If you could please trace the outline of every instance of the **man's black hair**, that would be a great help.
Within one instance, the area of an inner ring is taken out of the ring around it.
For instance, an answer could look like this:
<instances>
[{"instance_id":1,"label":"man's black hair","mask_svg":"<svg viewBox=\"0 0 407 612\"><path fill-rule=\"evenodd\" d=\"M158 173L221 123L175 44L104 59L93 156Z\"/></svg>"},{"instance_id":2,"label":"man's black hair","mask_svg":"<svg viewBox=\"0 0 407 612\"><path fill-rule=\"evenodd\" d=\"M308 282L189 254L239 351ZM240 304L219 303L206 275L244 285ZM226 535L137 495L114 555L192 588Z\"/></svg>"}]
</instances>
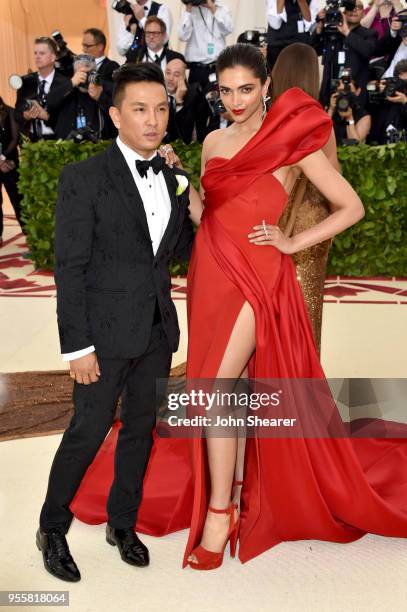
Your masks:
<instances>
[{"instance_id":1,"label":"man's black hair","mask_svg":"<svg viewBox=\"0 0 407 612\"><path fill-rule=\"evenodd\" d=\"M92 35L95 42L95 44L102 44L105 50L107 42L105 34L100 29L94 28L88 28L82 33L84 34L88 34Z\"/></svg>"},{"instance_id":2,"label":"man's black hair","mask_svg":"<svg viewBox=\"0 0 407 612\"><path fill-rule=\"evenodd\" d=\"M407 59L403 59L399 61L398 61L394 69L394 76L399 78L400 74L407 73Z\"/></svg>"},{"instance_id":3,"label":"man's black hair","mask_svg":"<svg viewBox=\"0 0 407 612\"><path fill-rule=\"evenodd\" d=\"M161 84L166 90L166 85L163 72L157 64L151 62L129 63L122 66L113 73L114 86L113 95L113 104L115 107L119 107L124 96L125 89L127 84L132 83L149 82Z\"/></svg>"}]
</instances>

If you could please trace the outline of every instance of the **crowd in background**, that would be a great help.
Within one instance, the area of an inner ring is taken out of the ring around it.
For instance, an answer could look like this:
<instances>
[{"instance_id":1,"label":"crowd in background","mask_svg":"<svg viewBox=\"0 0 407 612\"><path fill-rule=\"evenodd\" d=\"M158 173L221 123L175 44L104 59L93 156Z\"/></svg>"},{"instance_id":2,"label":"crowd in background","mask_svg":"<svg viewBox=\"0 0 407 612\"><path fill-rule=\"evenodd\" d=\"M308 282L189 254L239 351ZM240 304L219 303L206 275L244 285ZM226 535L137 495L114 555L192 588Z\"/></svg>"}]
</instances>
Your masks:
<instances>
[{"instance_id":1,"label":"crowd in background","mask_svg":"<svg viewBox=\"0 0 407 612\"><path fill-rule=\"evenodd\" d=\"M262 30L235 33L232 12L218 0L182 0L184 7L177 27L177 36L186 46L183 54L169 48L169 39L173 26L173 17L165 3L148 0L114 0L113 8L122 14L115 46L125 62L155 62L163 71L167 85L170 114L166 142L180 139L187 144L194 140L201 142L211 130L227 127L231 121L220 100L216 79L216 61L229 35L236 33L235 40L260 47L271 71L281 50L291 43L302 42L313 47L321 58L322 74L320 101L332 118L338 145L361 143L378 144L407 140L407 11L399 0L373 0L365 9L362 0L329 0L321 11L317 0L266 0L267 26ZM105 55L106 35L94 27L83 32L82 54L74 55L59 32L36 39L34 45L35 72L11 79L11 85L18 90L15 110L6 105L0 95L0 189L4 185L19 220L21 198L17 189L18 145L23 134L33 142L40 140L70 139L78 142L112 138L117 134L107 110L111 106L115 72L120 66ZM2 215L0 211L0 237L2 230Z\"/></svg>"}]
</instances>

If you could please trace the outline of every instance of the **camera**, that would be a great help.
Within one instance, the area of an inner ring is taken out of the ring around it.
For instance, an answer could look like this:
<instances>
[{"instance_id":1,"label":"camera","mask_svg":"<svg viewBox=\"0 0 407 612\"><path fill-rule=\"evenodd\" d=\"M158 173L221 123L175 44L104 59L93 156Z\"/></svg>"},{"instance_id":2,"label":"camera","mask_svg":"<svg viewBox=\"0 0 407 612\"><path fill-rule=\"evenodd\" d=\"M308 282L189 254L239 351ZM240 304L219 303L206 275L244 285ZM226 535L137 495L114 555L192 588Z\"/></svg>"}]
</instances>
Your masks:
<instances>
[{"instance_id":1,"label":"camera","mask_svg":"<svg viewBox=\"0 0 407 612\"><path fill-rule=\"evenodd\" d=\"M78 86L78 89L84 93L88 93L88 88L90 83L97 85L102 85L103 80L96 70L96 65L94 57L90 55L86 54L82 54L75 56L74 65L75 69L80 63L80 67L87 71L87 77L86 81Z\"/></svg>"},{"instance_id":2,"label":"camera","mask_svg":"<svg viewBox=\"0 0 407 612\"><path fill-rule=\"evenodd\" d=\"M406 135L404 130L399 130L394 126L391 123L386 129L386 144L392 144L400 142L404 142L406 139Z\"/></svg>"},{"instance_id":3,"label":"camera","mask_svg":"<svg viewBox=\"0 0 407 612\"><path fill-rule=\"evenodd\" d=\"M328 34L334 35L339 34L337 26L342 24L343 20L342 11L339 9L343 8L346 10L353 10L355 7L355 0L328 0L326 8L326 16L324 20L322 20L324 23L324 31ZM316 21L321 21L320 17L317 17Z\"/></svg>"},{"instance_id":4,"label":"camera","mask_svg":"<svg viewBox=\"0 0 407 612\"><path fill-rule=\"evenodd\" d=\"M385 83L385 87L383 93L383 97L393 97L398 92L402 93L407 94L407 84L404 80L397 77L390 77L382 79Z\"/></svg>"},{"instance_id":5,"label":"camera","mask_svg":"<svg viewBox=\"0 0 407 612\"><path fill-rule=\"evenodd\" d=\"M28 111L30 111L33 107L35 102L37 102L39 105L39 101L35 98L25 98L21 104L21 109L23 112Z\"/></svg>"},{"instance_id":6,"label":"camera","mask_svg":"<svg viewBox=\"0 0 407 612\"><path fill-rule=\"evenodd\" d=\"M112 9L116 10L116 11L125 15L133 15L133 12L130 1L126 0L115 0L112 5ZM131 4L135 4L135 1Z\"/></svg>"},{"instance_id":7,"label":"camera","mask_svg":"<svg viewBox=\"0 0 407 612\"><path fill-rule=\"evenodd\" d=\"M194 6L197 7L201 5L206 3L206 0L181 0L183 4L187 5L187 4L191 3L193 7Z\"/></svg>"},{"instance_id":8,"label":"camera","mask_svg":"<svg viewBox=\"0 0 407 612\"><path fill-rule=\"evenodd\" d=\"M208 103L210 107L211 111L214 116L218 116L226 112L226 108L224 106L220 96L216 73L214 72L209 75L209 82L205 89L205 96Z\"/></svg>"},{"instance_id":9,"label":"camera","mask_svg":"<svg viewBox=\"0 0 407 612\"><path fill-rule=\"evenodd\" d=\"M263 31L257 30L248 30L239 35L237 42L245 44L251 44L259 48L267 46L267 33Z\"/></svg>"},{"instance_id":10,"label":"camera","mask_svg":"<svg viewBox=\"0 0 407 612\"><path fill-rule=\"evenodd\" d=\"M95 144L98 142L99 138L98 134L92 129L87 127L76 129L71 131L66 140L71 140L76 143L79 144L83 142L87 141L91 142Z\"/></svg>"},{"instance_id":11,"label":"camera","mask_svg":"<svg viewBox=\"0 0 407 612\"><path fill-rule=\"evenodd\" d=\"M339 79L332 79L331 84L331 93L339 92L336 99L336 110L339 112L346 112L350 107L355 111L359 106L357 98L351 89L351 83L352 81L350 69L344 68ZM344 89L337 90L342 83Z\"/></svg>"},{"instance_id":12,"label":"camera","mask_svg":"<svg viewBox=\"0 0 407 612\"><path fill-rule=\"evenodd\" d=\"M56 65L59 71L68 77L71 77L73 73L74 54L69 48L60 31L56 30L57 31L52 32L51 37L55 42L57 44L58 50Z\"/></svg>"}]
</instances>

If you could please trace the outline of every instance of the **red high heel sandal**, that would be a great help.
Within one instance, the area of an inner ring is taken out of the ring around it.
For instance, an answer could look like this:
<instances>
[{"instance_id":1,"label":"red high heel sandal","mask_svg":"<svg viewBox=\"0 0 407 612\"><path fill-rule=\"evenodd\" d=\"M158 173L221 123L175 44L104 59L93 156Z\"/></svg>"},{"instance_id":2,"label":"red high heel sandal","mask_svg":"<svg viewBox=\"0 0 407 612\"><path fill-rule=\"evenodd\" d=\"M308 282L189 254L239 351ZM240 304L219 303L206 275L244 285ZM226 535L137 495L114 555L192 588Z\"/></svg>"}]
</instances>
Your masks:
<instances>
[{"instance_id":1,"label":"red high heel sandal","mask_svg":"<svg viewBox=\"0 0 407 612\"><path fill-rule=\"evenodd\" d=\"M187 561L191 568L198 570L208 570L215 569L221 566L223 562L224 552L228 541L230 540L230 554L233 559L235 556L238 536L240 523L240 515L235 522L234 517L234 512L238 505L231 503L228 508L221 510L209 506L208 510L214 513L221 514L229 514L230 518L229 527L225 543L221 552L213 552L206 549L200 545L192 551L191 555L195 555L197 562Z\"/></svg>"}]
</instances>

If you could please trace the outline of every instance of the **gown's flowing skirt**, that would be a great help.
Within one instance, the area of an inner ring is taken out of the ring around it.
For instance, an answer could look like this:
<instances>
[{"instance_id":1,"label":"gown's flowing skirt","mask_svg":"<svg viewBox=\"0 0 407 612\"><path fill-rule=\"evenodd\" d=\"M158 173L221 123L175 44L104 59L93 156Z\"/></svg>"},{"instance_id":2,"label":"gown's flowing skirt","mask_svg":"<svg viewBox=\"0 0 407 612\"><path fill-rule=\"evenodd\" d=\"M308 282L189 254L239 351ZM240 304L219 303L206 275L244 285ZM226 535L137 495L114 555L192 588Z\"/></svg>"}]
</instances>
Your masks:
<instances>
[{"instance_id":1,"label":"gown's flowing skirt","mask_svg":"<svg viewBox=\"0 0 407 612\"><path fill-rule=\"evenodd\" d=\"M244 303L248 301L254 312L256 349L249 363L249 377L260 379L313 379L325 383L307 311L292 259L272 247L257 247L249 243L246 235L265 218L266 223L277 224L287 202L286 192L270 172L279 165L293 163L307 152L321 148L329 136L331 125L320 107L300 90L291 90L279 98L257 136L233 159L211 158L205 175L206 203L203 220L197 234L188 276L188 340L187 379L208 379L216 376L238 315ZM407 440L401 437L397 439L349 439L335 407L329 406L331 418L337 437L322 436L285 438L249 437L246 444L238 557L243 563L284 540L317 539L344 543L358 539L368 532L390 536L407 537ZM136 529L152 535L161 535L190 526L184 561L200 540L208 505L209 481L205 440L198 436L193 439L156 439L145 480ZM75 515L84 522L99 523L106 520L105 506L113 473L113 459L118 427L116 423L86 474L71 506ZM317 400L310 411L315 419L325 411ZM268 133L273 133L273 148L265 150ZM310 414L302 414L305 423Z\"/></svg>"}]
</instances>

